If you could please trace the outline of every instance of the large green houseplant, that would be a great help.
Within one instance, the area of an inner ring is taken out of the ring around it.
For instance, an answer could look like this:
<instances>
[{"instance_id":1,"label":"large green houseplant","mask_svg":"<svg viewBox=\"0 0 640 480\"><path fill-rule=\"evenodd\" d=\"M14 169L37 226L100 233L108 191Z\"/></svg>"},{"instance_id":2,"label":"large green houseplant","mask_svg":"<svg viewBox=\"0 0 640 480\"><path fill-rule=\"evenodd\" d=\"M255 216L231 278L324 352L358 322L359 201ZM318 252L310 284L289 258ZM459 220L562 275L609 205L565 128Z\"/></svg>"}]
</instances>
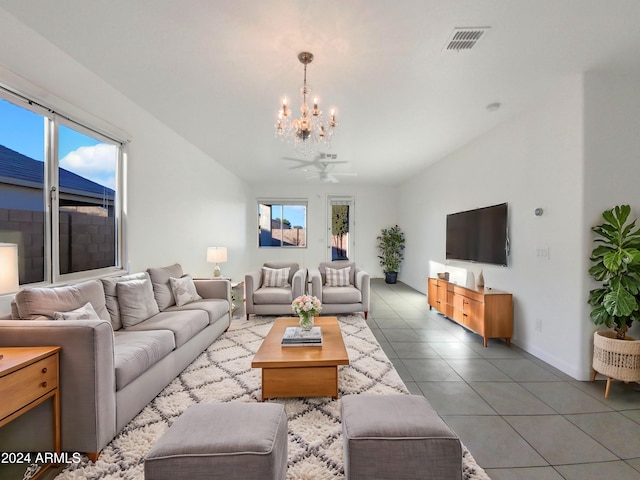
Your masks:
<instances>
[{"instance_id":1,"label":"large green houseplant","mask_svg":"<svg viewBox=\"0 0 640 480\"><path fill-rule=\"evenodd\" d=\"M380 235L377 237L380 254L378 256L380 264L383 268L385 275L385 281L392 284L397 282L397 274L401 263L404 258L405 239L404 234L398 225L388 228L383 228Z\"/></svg>"},{"instance_id":2,"label":"large green houseplant","mask_svg":"<svg viewBox=\"0 0 640 480\"><path fill-rule=\"evenodd\" d=\"M634 321L640 320L640 229L635 228L636 220L629 221L631 209L629 205L620 205L602 213L605 222L592 228L596 235L595 241L598 245L593 249L590 259L593 263L588 273L596 280L602 282L600 287L590 291L589 304L594 307L590 315L593 322L597 325L605 325L615 331L595 331L593 337L593 353L591 381L595 381L597 372L606 376L605 399L609 395L611 379L632 382L640 381L640 342L625 334Z\"/></svg>"},{"instance_id":3,"label":"large green houseplant","mask_svg":"<svg viewBox=\"0 0 640 480\"><path fill-rule=\"evenodd\" d=\"M595 241L598 245L593 249L590 259L593 263L588 273L597 281L602 282L601 286L590 291L589 304L594 307L590 315L595 325L604 325L615 330L617 339L624 339L627 331L634 321L640 320L640 235L640 229L636 228L636 220L628 221L631 210L630 205L620 205L603 212L604 223L591 228L596 235Z\"/></svg>"}]
</instances>

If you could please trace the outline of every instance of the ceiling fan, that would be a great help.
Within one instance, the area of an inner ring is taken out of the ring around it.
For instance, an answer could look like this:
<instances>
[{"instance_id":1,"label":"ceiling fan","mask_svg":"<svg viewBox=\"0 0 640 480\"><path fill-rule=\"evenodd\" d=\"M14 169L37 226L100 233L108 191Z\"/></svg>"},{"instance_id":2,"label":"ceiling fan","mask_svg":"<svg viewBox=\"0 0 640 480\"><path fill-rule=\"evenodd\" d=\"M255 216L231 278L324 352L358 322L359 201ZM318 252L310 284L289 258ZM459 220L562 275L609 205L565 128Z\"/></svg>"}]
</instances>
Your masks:
<instances>
[{"instance_id":1,"label":"ceiling fan","mask_svg":"<svg viewBox=\"0 0 640 480\"><path fill-rule=\"evenodd\" d=\"M319 170L323 168L322 165L348 163L347 161L337 161L337 154L318 153L312 160L301 159L297 158L289 157L281 157L285 160L298 162L298 165L295 165L289 168L295 170L309 171L313 167Z\"/></svg>"},{"instance_id":2,"label":"ceiling fan","mask_svg":"<svg viewBox=\"0 0 640 480\"><path fill-rule=\"evenodd\" d=\"M318 167L318 171L311 176L305 178L309 179L318 178L323 182L339 183L337 176L357 176L357 173L347 172L339 172L331 173L336 163L348 163L346 162L320 162Z\"/></svg>"}]
</instances>

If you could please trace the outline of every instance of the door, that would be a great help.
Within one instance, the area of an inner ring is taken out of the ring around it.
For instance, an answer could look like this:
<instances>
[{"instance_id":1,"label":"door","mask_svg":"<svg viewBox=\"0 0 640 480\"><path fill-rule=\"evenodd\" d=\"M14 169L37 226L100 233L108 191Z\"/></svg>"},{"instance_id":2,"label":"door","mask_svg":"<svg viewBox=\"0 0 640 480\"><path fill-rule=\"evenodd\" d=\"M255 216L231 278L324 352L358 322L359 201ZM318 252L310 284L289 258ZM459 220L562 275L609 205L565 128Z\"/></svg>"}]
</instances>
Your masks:
<instances>
[{"instance_id":1,"label":"door","mask_svg":"<svg viewBox=\"0 0 640 480\"><path fill-rule=\"evenodd\" d=\"M330 195L328 198L328 253L327 257L329 261L338 260L354 260L354 249L355 245L354 234L355 217L354 206L354 198L351 196L334 196Z\"/></svg>"}]
</instances>

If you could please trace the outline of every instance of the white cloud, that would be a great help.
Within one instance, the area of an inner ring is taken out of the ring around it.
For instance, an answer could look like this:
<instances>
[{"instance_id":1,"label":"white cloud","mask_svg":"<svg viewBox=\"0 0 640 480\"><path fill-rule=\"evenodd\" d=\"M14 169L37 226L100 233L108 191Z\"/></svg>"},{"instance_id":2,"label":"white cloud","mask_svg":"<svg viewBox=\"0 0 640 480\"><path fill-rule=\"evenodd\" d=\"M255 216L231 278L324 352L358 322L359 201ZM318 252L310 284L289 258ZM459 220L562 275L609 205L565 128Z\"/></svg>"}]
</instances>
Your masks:
<instances>
[{"instance_id":1,"label":"white cloud","mask_svg":"<svg viewBox=\"0 0 640 480\"><path fill-rule=\"evenodd\" d=\"M115 189L115 172L116 166L117 150L114 145L104 144L98 144L94 146L86 146L80 147L66 155L60 162L60 167L70 171L104 186Z\"/></svg>"}]
</instances>

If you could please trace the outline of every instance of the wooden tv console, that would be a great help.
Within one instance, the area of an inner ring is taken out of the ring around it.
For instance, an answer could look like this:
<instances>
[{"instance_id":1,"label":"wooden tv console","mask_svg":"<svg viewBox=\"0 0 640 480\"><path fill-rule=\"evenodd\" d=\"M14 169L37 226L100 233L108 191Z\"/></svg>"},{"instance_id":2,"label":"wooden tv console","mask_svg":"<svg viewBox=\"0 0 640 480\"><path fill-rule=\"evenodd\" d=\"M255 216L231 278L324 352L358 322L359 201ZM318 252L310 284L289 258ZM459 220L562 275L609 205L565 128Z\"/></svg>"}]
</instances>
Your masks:
<instances>
[{"instance_id":1,"label":"wooden tv console","mask_svg":"<svg viewBox=\"0 0 640 480\"><path fill-rule=\"evenodd\" d=\"M487 347L489 338L504 338L508 346L513 333L513 303L512 294L502 291L485 288L468 288L440 279L428 278L428 305L463 326L477 333L483 337L485 347Z\"/></svg>"}]
</instances>

